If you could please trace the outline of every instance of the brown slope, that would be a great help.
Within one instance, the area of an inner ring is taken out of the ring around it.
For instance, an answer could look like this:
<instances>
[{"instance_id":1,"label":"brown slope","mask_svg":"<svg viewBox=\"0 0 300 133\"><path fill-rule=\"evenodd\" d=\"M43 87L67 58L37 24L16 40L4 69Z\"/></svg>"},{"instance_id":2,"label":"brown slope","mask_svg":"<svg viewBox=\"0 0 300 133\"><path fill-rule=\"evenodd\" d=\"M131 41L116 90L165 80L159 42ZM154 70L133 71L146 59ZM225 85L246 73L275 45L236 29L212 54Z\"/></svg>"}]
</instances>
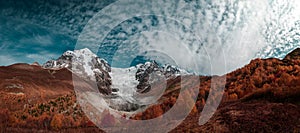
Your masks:
<instances>
[{"instance_id":1,"label":"brown slope","mask_svg":"<svg viewBox=\"0 0 300 133\"><path fill-rule=\"evenodd\" d=\"M26 102L34 104L40 102L44 102L67 94L71 94L73 91L71 72L66 69L54 70L50 70L44 69L40 66L24 64L15 64L10 66L4 67L0 67L0 94L2 94L1 98L1 102L0 106L3 108L10 106L4 103L7 102L11 105L11 101L19 97L24 97L24 101L26 99L28 100ZM20 109L18 106L12 106L16 109ZM8 109L13 109L12 107Z\"/></svg>"},{"instance_id":2,"label":"brown slope","mask_svg":"<svg viewBox=\"0 0 300 133\"><path fill-rule=\"evenodd\" d=\"M38 65L20 64L15 64L10 66L4 66L0 67L0 132L40 132L57 131L70 132L78 130L82 132L91 131L101 131L92 124L84 114L77 103L73 85L72 74L68 69L45 69ZM86 81L76 78L80 84L90 86ZM89 90L89 87L85 88Z\"/></svg>"},{"instance_id":3,"label":"brown slope","mask_svg":"<svg viewBox=\"0 0 300 133\"><path fill-rule=\"evenodd\" d=\"M210 121L206 124L202 126L198 126L199 115L204 105L210 89L211 77L200 77L201 81L197 103L190 115L186 118L184 122L171 132L300 132L300 59L299 57L300 49L296 49L283 60L275 59L256 59L252 61L246 66L226 75L227 82L222 102L217 111ZM162 99L161 103L149 108L144 112L137 115L132 119L151 119L157 117L157 114L162 114L170 109L175 102L180 90L169 89L174 91L167 93Z\"/></svg>"}]
</instances>

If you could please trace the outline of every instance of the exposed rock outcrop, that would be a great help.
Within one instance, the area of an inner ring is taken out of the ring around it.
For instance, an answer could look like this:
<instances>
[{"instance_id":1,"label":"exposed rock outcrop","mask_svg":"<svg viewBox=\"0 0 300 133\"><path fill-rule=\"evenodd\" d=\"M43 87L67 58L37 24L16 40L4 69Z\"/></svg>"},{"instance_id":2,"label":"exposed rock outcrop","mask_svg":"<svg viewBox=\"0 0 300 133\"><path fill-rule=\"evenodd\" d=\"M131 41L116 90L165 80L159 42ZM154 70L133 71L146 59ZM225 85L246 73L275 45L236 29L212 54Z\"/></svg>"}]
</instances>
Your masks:
<instances>
[{"instance_id":1,"label":"exposed rock outcrop","mask_svg":"<svg viewBox=\"0 0 300 133\"><path fill-rule=\"evenodd\" d=\"M151 83L155 82L158 79L164 78L169 80L176 77L177 75L178 77L181 73L180 69L174 66L170 65L166 65L161 67L157 62L153 61L151 62L146 62L145 64L141 64L137 66L137 69L136 78L139 82L139 84L137 86L137 91L141 93L146 93L151 90Z\"/></svg>"}]
</instances>

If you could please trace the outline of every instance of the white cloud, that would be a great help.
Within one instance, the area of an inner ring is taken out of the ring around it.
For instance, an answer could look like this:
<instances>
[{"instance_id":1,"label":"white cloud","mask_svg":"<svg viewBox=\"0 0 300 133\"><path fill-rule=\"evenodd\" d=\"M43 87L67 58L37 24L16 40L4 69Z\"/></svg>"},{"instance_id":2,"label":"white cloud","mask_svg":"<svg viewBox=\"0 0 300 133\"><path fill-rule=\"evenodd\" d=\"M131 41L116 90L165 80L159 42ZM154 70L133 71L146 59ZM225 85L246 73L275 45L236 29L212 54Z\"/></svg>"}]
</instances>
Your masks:
<instances>
[{"instance_id":1,"label":"white cloud","mask_svg":"<svg viewBox=\"0 0 300 133\"><path fill-rule=\"evenodd\" d=\"M41 51L43 52L32 54L30 54L26 55L26 57L34 61L41 63L45 63L47 61L52 59L53 58L57 58L59 55L51 53L46 51Z\"/></svg>"},{"instance_id":2,"label":"white cloud","mask_svg":"<svg viewBox=\"0 0 300 133\"><path fill-rule=\"evenodd\" d=\"M1 65L10 65L18 62L15 58L9 55L0 55Z\"/></svg>"},{"instance_id":3,"label":"white cloud","mask_svg":"<svg viewBox=\"0 0 300 133\"><path fill-rule=\"evenodd\" d=\"M31 38L24 38L20 40L19 39L19 43L24 44L38 44L44 46L48 46L54 44L53 41L52 37L49 35L35 35Z\"/></svg>"}]
</instances>

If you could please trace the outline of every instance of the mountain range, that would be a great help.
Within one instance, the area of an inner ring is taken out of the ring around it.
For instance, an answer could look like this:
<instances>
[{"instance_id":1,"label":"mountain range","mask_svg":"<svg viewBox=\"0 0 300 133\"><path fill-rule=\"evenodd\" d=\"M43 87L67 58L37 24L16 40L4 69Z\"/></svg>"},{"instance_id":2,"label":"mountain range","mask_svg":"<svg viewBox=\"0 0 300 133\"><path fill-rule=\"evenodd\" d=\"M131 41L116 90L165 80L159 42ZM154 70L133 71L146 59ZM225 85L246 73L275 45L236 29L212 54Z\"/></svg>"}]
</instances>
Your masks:
<instances>
[{"instance_id":1,"label":"mountain range","mask_svg":"<svg viewBox=\"0 0 300 133\"><path fill-rule=\"evenodd\" d=\"M162 66L153 61L128 68L113 68L103 59L99 58L88 49L80 49L82 50L68 51L62 54L62 56L55 60L51 60L42 65L36 63L32 64L16 64L0 67L0 128L2 132L77 132L102 132L85 114L78 103L74 86L74 77L76 84L85 85L84 91L99 91L101 95L112 109L125 112L134 112L129 115L123 114L131 119L140 120L144 120L156 118L163 114L172 108L175 103L180 92L182 82L192 88L199 88L199 92L195 106L186 119L176 128L170 132L300 132L300 105L299 101L300 93L300 49L296 49L281 60L276 58L252 60L249 64L226 75L226 81L224 93L221 103L213 117L206 124L199 126L198 121L200 114L205 104L211 88L212 76L197 76L177 67L166 64ZM112 126L117 122L113 115L106 111L103 112L107 114L100 120L101 124ZM200 86L192 86L193 80L200 79L201 83ZM191 80L185 81L181 81L182 76L192 76ZM143 98L148 97L159 100L154 103ZM162 84L167 87L163 91L159 88ZM96 82L96 87L91 84L91 82ZM140 127L133 129L138 132Z\"/></svg>"}]
</instances>

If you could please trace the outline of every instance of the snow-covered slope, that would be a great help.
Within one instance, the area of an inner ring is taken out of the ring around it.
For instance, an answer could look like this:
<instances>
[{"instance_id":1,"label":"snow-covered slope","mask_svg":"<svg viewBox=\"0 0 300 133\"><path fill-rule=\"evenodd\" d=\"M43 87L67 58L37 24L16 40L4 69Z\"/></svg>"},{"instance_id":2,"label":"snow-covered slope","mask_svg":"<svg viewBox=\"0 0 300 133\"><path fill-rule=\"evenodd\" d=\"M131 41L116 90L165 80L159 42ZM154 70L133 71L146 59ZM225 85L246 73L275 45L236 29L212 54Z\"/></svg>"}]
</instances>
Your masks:
<instances>
[{"instance_id":1,"label":"snow-covered slope","mask_svg":"<svg viewBox=\"0 0 300 133\"><path fill-rule=\"evenodd\" d=\"M98 88L101 93L107 95L111 94L112 91L110 87L111 83L111 78L109 74L111 70L110 66L109 65L105 60L98 57L88 49L86 48L84 49L72 51L67 51L60 57L56 60L51 60L47 62L43 65L44 68L53 69L67 68L73 72L75 74L85 79L90 80L98 82L97 83Z\"/></svg>"},{"instance_id":2,"label":"snow-covered slope","mask_svg":"<svg viewBox=\"0 0 300 133\"><path fill-rule=\"evenodd\" d=\"M47 62L42 66L45 68L68 68L73 71L80 74L85 75L89 77L93 77L95 72L99 72L100 70L98 69L101 69L107 72L110 72L110 67L106 61L105 60L98 57L88 49L86 48L84 49L72 51L67 51L60 57L56 60L51 60ZM74 65L77 67L72 67L72 65Z\"/></svg>"}]
</instances>

